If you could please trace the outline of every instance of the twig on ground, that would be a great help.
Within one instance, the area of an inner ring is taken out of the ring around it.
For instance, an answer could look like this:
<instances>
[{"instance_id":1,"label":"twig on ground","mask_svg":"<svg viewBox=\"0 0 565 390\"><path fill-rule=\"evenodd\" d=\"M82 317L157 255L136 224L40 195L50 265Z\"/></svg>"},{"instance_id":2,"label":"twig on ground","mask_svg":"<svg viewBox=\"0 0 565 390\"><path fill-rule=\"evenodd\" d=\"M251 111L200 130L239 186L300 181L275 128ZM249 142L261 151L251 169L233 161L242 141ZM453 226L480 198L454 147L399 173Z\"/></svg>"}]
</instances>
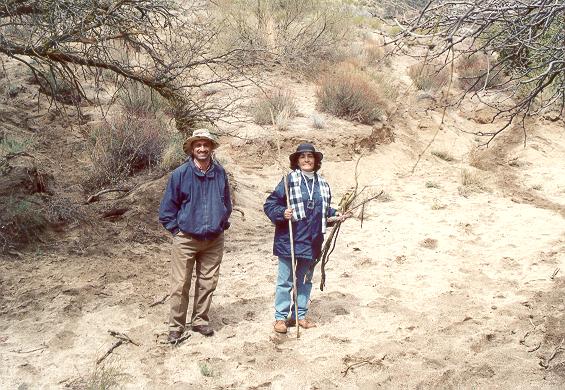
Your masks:
<instances>
[{"instance_id":1,"label":"twig on ground","mask_svg":"<svg viewBox=\"0 0 565 390\"><path fill-rule=\"evenodd\" d=\"M101 195L111 192L129 192L130 190L131 189L123 188L116 188L114 189L108 189L102 190L95 194L90 196L89 197L86 202L88 204L99 200Z\"/></svg>"},{"instance_id":2,"label":"twig on ground","mask_svg":"<svg viewBox=\"0 0 565 390\"><path fill-rule=\"evenodd\" d=\"M48 348L48 346L42 343L40 347L25 351L21 349L15 350L10 350L10 352L26 354L26 353L30 353L40 351Z\"/></svg>"},{"instance_id":3,"label":"twig on ground","mask_svg":"<svg viewBox=\"0 0 565 390\"><path fill-rule=\"evenodd\" d=\"M108 329L108 333L112 336L118 338L118 341L115 342L105 354L105 355L98 359L96 363L97 365L99 364L105 359L117 348L121 345L130 343L139 346L139 343L138 343L134 341L128 336L120 332L113 331Z\"/></svg>"},{"instance_id":4,"label":"twig on ground","mask_svg":"<svg viewBox=\"0 0 565 390\"><path fill-rule=\"evenodd\" d=\"M140 344L134 341L128 336L120 332L112 331L113 330L108 330L108 333L112 336L117 338L125 342L133 344L137 346L141 345Z\"/></svg>"},{"instance_id":5,"label":"twig on ground","mask_svg":"<svg viewBox=\"0 0 565 390\"><path fill-rule=\"evenodd\" d=\"M560 270L559 266L558 268L555 269L550 279L553 280L557 274Z\"/></svg>"},{"instance_id":6,"label":"twig on ground","mask_svg":"<svg viewBox=\"0 0 565 390\"><path fill-rule=\"evenodd\" d=\"M149 307L153 307L160 304L164 304L170 297L170 294L166 294L164 297L159 300L156 301L149 305Z\"/></svg>"},{"instance_id":7,"label":"twig on ground","mask_svg":"<svg viewBox=\"0 0 565 390\"><path fill-rule=\"evenodd\" d=\"M538 364L546 369L549 368L549 364L555 357L559 352L565 350L562 346L565 340L565 339L562 339L560 343L555 349L550 357L544 362L543 359Z\"/></svg>"},{"instance_id":8,"label":"twig on ground","mask_svg":"<svg viewBox=\"0 0 565 390\"><path fill-rule=\"evenodd\" d=\"M173 341L165 340L167 341L162 341L159 343L164 344L172 344L170 345L176 346L191 337L191 333L188 333L188 332L184 334L179 338Z\"/></svg>"},{"instance_id":9,"label":"twig on ground","mask_svg":"<svg viewBox=\"0 0 565 390\"><path fill-rule=\"evenodd\" d=\"M373 364L378 364L383 361L386 357L388 355L384 354L381 358L376 358L368 360L364 360L358 361L347 366L345 370L341 371L344 377L348 374L349 371L354 369L355 368L368 364L372 365Z\"/></svg>"},{"instance_id":10,"label":"twig on ground","mask_svg":"<svg viewBox=\"0 0 565 390\"><path fill-rule=\"evenodd\" d=\"M537 346L533 348L528 350L528 352L533 352L537 350L541 347L541 341Z\"/></svg>"},{"instance_id":11,"label":"twig on ground","mask_svg":"<svg viewBox=\"0 0 565 390\"><path fill-rule=\"evenodd\" d=\"M96 363L97 365L99 364L110 355L113 351L115 349L124 343L124 340L120 339L119 340L115 342L112 346L105 354L105 355L98 359Z\"/></svg>"}]
</instances>

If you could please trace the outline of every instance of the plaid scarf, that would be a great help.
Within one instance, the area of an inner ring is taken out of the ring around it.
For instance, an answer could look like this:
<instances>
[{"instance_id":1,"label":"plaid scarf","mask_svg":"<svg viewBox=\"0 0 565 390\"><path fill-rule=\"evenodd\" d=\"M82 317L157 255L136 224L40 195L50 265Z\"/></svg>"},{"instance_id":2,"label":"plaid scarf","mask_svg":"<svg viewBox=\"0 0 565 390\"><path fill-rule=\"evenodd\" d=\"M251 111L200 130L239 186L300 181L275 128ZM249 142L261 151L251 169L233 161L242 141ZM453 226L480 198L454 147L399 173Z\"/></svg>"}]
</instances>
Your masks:
<instances>
[{"instance_id":1,"label":"plaid scarf","mask_svg":"<svg viewBox=\"0 0 565 390\"><path fill-rule=\"evenodd\" d=\"M304 203L302 197L301 185L302 177L300 169L296 169L288 175L289 181L289 199L293 212L293 220L301 220L306 218ZM316 177L318 183L322 200L322 233L325 233L326 229L326 217L330 204L331 193L329 185L322 177L316 174L312 185L316 185Z\"/></svg>"}]
</instances>

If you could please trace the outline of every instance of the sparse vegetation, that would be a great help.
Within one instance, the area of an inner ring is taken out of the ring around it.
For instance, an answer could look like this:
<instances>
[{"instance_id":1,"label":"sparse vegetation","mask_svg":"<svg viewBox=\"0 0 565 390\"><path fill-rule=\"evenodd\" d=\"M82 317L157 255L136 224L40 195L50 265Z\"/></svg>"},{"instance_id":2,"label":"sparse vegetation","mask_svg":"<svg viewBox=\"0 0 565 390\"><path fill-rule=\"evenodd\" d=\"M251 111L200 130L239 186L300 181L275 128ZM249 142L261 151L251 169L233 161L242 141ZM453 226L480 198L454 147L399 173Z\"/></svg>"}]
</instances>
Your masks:
<instances>
[{"instance_id":1,"label":"sparse vegetation","mask_svg":"<svg viewBox=\"0 0 565 390\"><path fill-rule=\"evenodd\" d=\"M289 120L295 116L296 112L296 106L293 95L289 91L281 89L274 89L258 96L256 98L253 103L251 110L255 123L262 125L268 125L272 124L282 130L286 129Z\"/></svg>"},{"instance_id":2,"label":"sparse vegetation","mask_svg":"<svg viewBox=\"0 0 565 390\"><path fill-rule=\"evenodd\" d=\"M278 62L291 69L296 69L308 72L322 62L328 61L333 62L338 54L340 45L344 42L350 28L349 19L346 11L339 2L311 0L262 1L247 0L225 0L217 2L222 25L226 26L223 36L224 44L227 48L240 47L245 49L249 55L256 58L265 54Z\"/></svg>"},{"instance_id":3,"label":"sparse vegetation","mask_svg":"<svg viewBox=\"0 0 565 390\"><path fill-rule=\"evenodd\" d=\"M459 59L456 64L460 87L465 90L476 91L483 89L491 89L503 83L501 71L492 69L493 60L484 54L475 53L468 56L464 56Z\"/></svg>"},{"instance_id":4,"label":"sparse vegetation","mask_svg":"<svg viewBox=\"0 0 565 390\"><path fill-rule=\"evenodd\" d=\"M318 101L318 106L320 110L348 120L352 120L365 124L371 124L378 120L382 120L386 112L386 103L375 82L371 77L353 66L349 64L342 64L332 73L324 75L320 80L316 94Z\"/></svg>"},{"instance_id":5,"label":"sparse vegetation","mask_svg":"<svg viewBox=\"0 0 565 390\"><path fill-rule=\"evenodd\" d=\"M212 377L215 375L214 371L210 365L206 362L199 362L198 364L200 371L201 374L206 377Z\"/></svg>"},{"instance_id":6,"label":"sparse vegetation","mask_svg":"<svg viewBox=\"0 0 565 390\"><path fill-rule=\"evenodd\" d=\"M476 192L483 192L488 190L488 187L486 186L484 176L478 172L474 172L464 168L461 172L461 180L462 186L459 187L459 193L463 196L467 196L471 193Z\"/></svg>"},{"instance_id":7,"label":"sparse vegetation","mask_svg":"<svg viewBox=\"0 0 565 390\"><path fill-rule=\"evenodd\" d=\"M34 197L22 198L11 197L6 200L0 213L0 252L4 251L10 243L17 243L26 244L32 242L48 225L48 221L44 216L40 200Z\"/></svg>"},{"instance_id":8,"label":"sparse vegetation","mask_svg":"<svg viewBox=\"0 0 565 390\"><path fill-rule=\"evenodd\" d=\"M122 372L119 366L115 363L104 363L99 365L95 365L91 372L86 376L73 379L72 381L68 383L68 387L74 390L107 390L120 388L126 376L126 374Z\"/></svg>"},{"instance_id":9,"label":"sparse vegetation","mask_svg":"<svg viewBox=\"0 0 565 390\"><path fill-rule=\"evenodd\" d=\"M15 137L8 135L0 136L0 157L2 157L10 155L14 155L20 153L25 152L32 143L32 139L23 139Z\"/></svg>"},{"instance_id":10,"label":"sparse vegetation","mask_svg":"<svg viewBox=\"0 0 565 390\"><path fill-rule=\"evenodd\" d=\"M171 135L168 140L162 154L160 164L161 168L168 171L174 169L180 165L185 161L187 157L183 149L183 145L186 138L183 134L178 132Z\"/></svg>"},{"instance_id":11,"label":"sparse vegetation","mask_svg":"<svg viewBox=\"0 0 565 390\"><path fill-rule=\"evenodd\" d=\"M161 157L166 141L163 135L166 125L158 118L144 117L122 114L113 120L94 130L91 135L92 150L91 155L94 170L84 183L85 188L92 189L119 183L128 176L144 169L154 167L161 161Z\"/></svg>"},{"instance_id":12,"label":"sparse vegetation","mask_svg":"<svg viewBox=\"0 0 565 390\"><path fill-rule=\"evenodd\" d=\"M321 129L325 128L326 125L324 119L321 115L317 114L313 114L311 117L312 121L312 126L317 129Z\"/></svg>"},{"instance_id":13,"label":"sparse vegetation","mask_svg":"<svg viewBox=\"0 0 565 390\"><path fill-rule=\"evenodd\" d=\"M420 63L413 65L408 69L408 73L418 90L433 91L438 90L448 83L450 75L449 74L449 69L442 65L437 65L429 63Z\"/></svg>"},{"instance_id":14,"label":"sparse vegetation","mask_svg":"<svg viewBox=\"0 0 565 390\"><path fill-rule=\"evenodd\" d=\"M434 188L439 189L440 187L441 186L437 183L432 181L426 181L425 185L427 189L428 188Z\"/></svg>"},{"instance_id":15,"label":"sparse vegetation","mask_svg":"<svg viewBox=\"0 0 565 390\"><path fill-rule=\"evenodd\" d=\"M126 114L138 116L147 116L145 115L155 116L166 109L167 105L166 100L150 88L143 84L136 82L130 81L125 83L118 93L119 102Z\"/></svg>"},{"instance_id":16,"label":"sparse vegetation","mask_svg":"<svg viewBox=\"0 0 565 390\"><path fill-rule=\"evenodd\" d=\"M434 150L430 152L432 155L437 157L445 161L450 162L451 162L455 160L453 156L448 152L446 151Z\"/></svg>"}]
</instances>

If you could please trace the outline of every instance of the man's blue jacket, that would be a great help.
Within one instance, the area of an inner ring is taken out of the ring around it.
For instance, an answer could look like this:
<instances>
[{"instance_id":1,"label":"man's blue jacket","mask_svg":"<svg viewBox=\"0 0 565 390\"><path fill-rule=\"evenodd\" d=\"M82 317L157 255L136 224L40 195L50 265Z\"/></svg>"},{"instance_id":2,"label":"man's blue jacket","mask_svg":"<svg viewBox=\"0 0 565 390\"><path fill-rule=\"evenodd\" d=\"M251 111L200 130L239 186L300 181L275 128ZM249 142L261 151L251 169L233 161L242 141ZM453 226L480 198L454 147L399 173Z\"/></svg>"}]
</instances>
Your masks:
<instances>
[{"instance_id":1,"label":"man's blue jacket","mask_svg":"<svg viewBox=\"0 0 565 390\"><path fill-rule=\"evenodd\" d=\"M181 231L199 240L213 240L229 227L229 218L232 211L232 207L228 180L226 172L220 164L213 160L210 167L206 173L201 172L190 157L187 161L173 171L170 177L163 197L161 201L159 213L159 222L174 235Z\"/></svg>"}]
</instances>

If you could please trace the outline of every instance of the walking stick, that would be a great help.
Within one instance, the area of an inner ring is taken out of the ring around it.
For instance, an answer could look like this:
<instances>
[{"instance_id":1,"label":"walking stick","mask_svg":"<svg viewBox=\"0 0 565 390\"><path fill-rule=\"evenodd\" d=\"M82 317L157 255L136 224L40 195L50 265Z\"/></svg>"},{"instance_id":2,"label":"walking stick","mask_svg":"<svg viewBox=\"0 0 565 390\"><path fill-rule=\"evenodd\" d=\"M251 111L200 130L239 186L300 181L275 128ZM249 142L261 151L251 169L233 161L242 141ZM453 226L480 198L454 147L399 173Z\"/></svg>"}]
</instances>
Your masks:
<instances>
[{"instance_id":1,"label":"walking stick","mask_svg":"<svg viewBox=\"0 0 565 390\"><path fill-rule=\"evenodd\" d=\"M293 295L295 314L296 337L299 338L299 332L298 315L297 294L296 271L296 261L294 251L294 245L292 223L292 219L288 219L290 241L291 257L292 265L293 291ZM289 191L288 184L288 175L284 175L284 181L285 193L286 197L287 209L291 208L290 203Z\"/></svg>"}]
</instances>

